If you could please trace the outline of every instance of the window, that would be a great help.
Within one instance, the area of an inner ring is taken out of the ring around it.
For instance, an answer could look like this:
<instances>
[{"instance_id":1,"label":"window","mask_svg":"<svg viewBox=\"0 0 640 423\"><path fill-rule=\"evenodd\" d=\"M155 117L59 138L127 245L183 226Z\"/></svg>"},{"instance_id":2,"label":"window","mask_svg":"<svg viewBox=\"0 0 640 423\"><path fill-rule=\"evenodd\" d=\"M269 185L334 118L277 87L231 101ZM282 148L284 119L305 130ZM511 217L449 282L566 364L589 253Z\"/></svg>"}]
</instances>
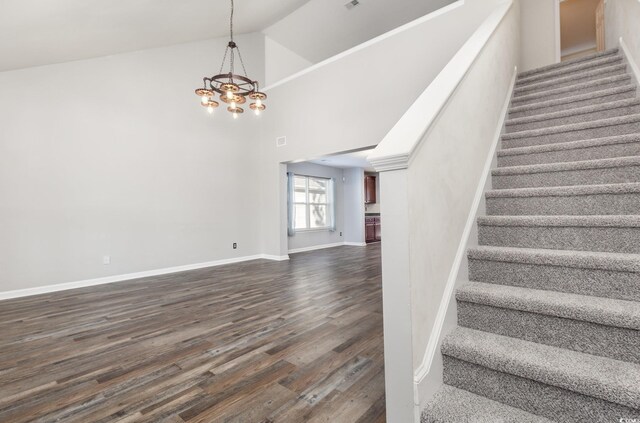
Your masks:
<instances>
[{"instance_id":1,"label":"window","mask_svg":"<svg viewBox=\"0 0 640 423\"><path fill-rule=\"evenodd\" d=\"M329 197L330 179L309 176L295 175L294 180L295 230L309 230L330 229L330 201Z\"/></svg>"}]
</instances>

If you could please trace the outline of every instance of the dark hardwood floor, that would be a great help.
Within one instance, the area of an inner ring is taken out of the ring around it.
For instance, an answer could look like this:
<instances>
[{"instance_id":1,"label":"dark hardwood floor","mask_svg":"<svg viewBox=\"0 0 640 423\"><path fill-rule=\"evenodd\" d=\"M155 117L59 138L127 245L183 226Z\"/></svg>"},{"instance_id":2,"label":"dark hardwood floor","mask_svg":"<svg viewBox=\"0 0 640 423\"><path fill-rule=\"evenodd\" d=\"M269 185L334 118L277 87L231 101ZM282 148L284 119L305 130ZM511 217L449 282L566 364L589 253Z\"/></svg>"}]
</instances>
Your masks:
<instances>
[{"instance_id":1,"label":"dark hardwood floor","mask_svg":"<svg viewBox=\"0 0 640 423\"><path fill-rule=\"evenodd\" d=\"M380 253L379 243L365 247L342 247L293 255L289 262L256 261L0 302L0 422L263 422L355 422L370 423L385 422Z\"/></svg>"}]
</instances>

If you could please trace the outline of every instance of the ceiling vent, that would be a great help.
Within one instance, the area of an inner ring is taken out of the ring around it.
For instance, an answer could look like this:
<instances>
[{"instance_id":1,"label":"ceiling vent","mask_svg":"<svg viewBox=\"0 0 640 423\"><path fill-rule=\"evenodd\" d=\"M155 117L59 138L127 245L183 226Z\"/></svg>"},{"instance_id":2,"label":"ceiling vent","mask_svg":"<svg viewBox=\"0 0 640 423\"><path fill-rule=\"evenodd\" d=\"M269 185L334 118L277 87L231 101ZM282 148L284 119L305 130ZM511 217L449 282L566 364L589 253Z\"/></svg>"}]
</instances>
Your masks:
<instances>
[{"instance_id":1,"label":"ceiling vent","mask_svg":"<svg viewBox=\"0 0 640 423\"><path fill-rule=\"evenodd\" d=\"M345 6L348 10L352 10L353 9L360 4L359 0L353 0L345 4Z\"/></svg>"}]
</instances>

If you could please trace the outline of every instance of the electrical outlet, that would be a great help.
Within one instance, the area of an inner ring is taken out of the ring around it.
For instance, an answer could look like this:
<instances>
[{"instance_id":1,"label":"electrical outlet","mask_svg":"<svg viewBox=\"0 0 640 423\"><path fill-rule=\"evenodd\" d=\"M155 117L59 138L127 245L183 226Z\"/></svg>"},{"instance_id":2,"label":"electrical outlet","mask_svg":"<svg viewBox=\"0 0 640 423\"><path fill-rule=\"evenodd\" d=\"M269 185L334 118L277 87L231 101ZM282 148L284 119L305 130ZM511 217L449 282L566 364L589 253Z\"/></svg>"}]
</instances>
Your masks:
<instances>
[{"instance_id":1,"label":"electrical outlet","mask_svg":"<svg viewBox=\"0 0 640 423\"><path fill-rule=\"evenodd\" d=\"M103 255L103 261L102 259L103 265L110 265L111 261L111 259L109 255L105 255L104 257Z\"/></svg>"},{"instance_id":2,"label":"electrical outlet","mask_svg":"<svg viewBox=\"0 0 640 423\"><path fill-rule=\"evenodd\" d=\"M233 245L233 249L237 249L237 243L234 242Z\"/></svg>"}]
</instances>

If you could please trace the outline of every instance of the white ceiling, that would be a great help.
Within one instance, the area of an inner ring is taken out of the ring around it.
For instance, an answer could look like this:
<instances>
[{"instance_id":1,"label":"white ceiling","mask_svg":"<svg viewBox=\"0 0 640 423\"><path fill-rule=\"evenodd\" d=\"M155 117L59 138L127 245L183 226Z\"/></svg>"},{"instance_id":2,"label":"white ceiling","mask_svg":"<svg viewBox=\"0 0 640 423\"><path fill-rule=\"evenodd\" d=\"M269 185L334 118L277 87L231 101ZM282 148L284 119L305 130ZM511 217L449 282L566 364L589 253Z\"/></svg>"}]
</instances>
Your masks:
<instances>
[{"instance_id":1,"label":"white ceiling","mask_svg":"<svg viewBox=\"0 0 640 423\"><path fill-rule=\"evenodd\" d=\"M362 168L368 171L375 171L375 170L366 158L372 153L373 149L369 149L345 154L326 156L310 161L311 163L338 168L346 169L347 168Z\"/></svg>"},{"instance_id":2,"label":"white ceiling","mask_svg":"<svg viewBox=\"0 0 640 423\"><path fill-rule=\"evenodd\" d=\"M0 0L0 71L77 60L224 36L228 35L228 25L230 1L226 0ZM309 0L236 0L235 29L237 33L260 31L303 5Z\"/></svg>"},{"instance_id":3,"label":"white ceiling","mask_svg":"<svg viewBox=\"0 0 640 423\"><path fill-rule=\"evenodd\" d=\"M561 47L564 52L569 52L586 48L590 46L595 46L596 39L595 16L595 11L599 0L566 0L561 3Z\"/></svg>"},{"instance_id":4,"label":"white ceiling","mask_svg":"<svg viewBox=\"0 0 640 423\"><path fill-rule=\"evenodd\" d=\"M263 31L268 36L309 61L316 63L348 49L454 2L456 0L359 0L360 4L351 10L347 10L344 5L350 0L310 0L287 17ZM425 40L426 44L438 40Z\"/></svg>"}]
</instances>

